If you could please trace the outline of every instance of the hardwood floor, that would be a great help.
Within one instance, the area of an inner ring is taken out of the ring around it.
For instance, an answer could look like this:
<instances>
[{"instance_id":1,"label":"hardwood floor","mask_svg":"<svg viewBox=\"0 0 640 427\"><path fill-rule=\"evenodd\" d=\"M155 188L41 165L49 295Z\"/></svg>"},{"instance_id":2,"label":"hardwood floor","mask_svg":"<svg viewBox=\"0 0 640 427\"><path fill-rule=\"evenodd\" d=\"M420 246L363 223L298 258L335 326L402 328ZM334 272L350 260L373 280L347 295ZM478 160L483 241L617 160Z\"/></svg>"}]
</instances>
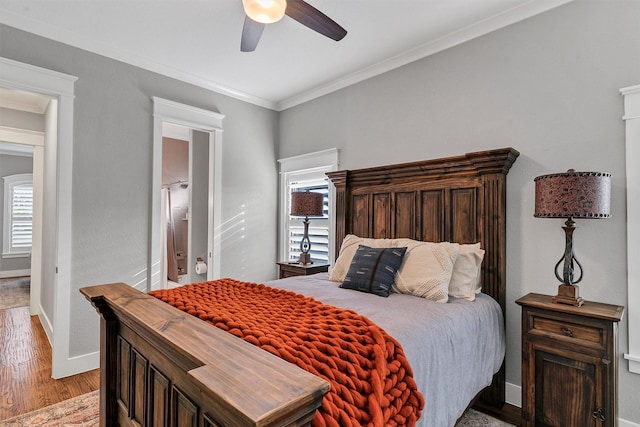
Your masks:
<instances>
[{"instance_id":1,"label":"hardwood floor","mask_svg":"<svg viewBox=\"0 0 640 427\"><path fill-rule=\"evenodd\" d=\"M28 307L15 308L0 310L0 420L2 420L31 411L95 390L99 389L99 369L81 374L57 380L51 379L51 348L43 328L37 316L30 317Z\"/></svg>"}]
</instances>

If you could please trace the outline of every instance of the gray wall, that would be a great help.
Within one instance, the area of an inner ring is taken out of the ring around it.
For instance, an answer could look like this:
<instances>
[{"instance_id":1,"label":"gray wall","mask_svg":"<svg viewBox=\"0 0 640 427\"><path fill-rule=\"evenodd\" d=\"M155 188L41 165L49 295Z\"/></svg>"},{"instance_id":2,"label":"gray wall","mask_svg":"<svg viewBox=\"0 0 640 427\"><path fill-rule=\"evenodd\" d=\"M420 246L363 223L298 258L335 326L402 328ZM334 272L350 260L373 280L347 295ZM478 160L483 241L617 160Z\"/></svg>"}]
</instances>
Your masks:
<instances>
[{"instance_id":1,"label":"gray wall","mask_svg":"<svg viewBox=\"0 0 640 427\"><path fill-rule=\"evenodd\" d=\"M569 169L604 171L613 173L612 204L613 217L606 220L578 220L575 235L576 255L586 270L580 293L587 299L627 306L625 171L623 108L619 88L640 84L640 1L607 1L579 0L390 72L282 112L280 116L279 158L332 147L340 148L340 168L355 168L455 155L471 151L512 146L522 153L508 175L507 266L507 382L520 386L520 308L512 301L529 292L555 294L558 288L552 269L565 250L561 220L533 218L535 176ZM640 424L640 407L637 403L640 389L640 375L629 373L621 354L628 351L627 317L620 325L620 356L619 393L620 417Z\"/></svg>"},{"instance_id":2,"label":"gray wall","mask_svg":"<svg viewBox=\"0 0 640 427\"><path fill-rule=\"evenodd\" d=\"M74 114L71 301L71 356L98 351L98 323L95 311L78 292L79 288L87 285L120 281L131 283L135 274L147 269L150 215L153 122L151 97L156 96L224 114L222 185L222 224L227 224L241 212L244 219L244 237L222 230L222 276L255 281L264 281L275 277L277 205L277 175L275 149L277 130L277 113L116 61L2 25L0 29L1 56L76 76ZM274 197L262 197L272 193Z\"/></svg>"},{"instance_id":3,"label":"gray wall","mask_svg":"<svg viewBox=\"0 0 640 427\"><path fill-rule=\"evenodd\" d=\"M33 160L31 157L0 154L0 252L1 252L3 227L4 197L4 182L1 178L10 175L26 173L32 173L33 165ZM30 270L29 258L4 258L0 255L0 273L3 272L18 270Z\"/></svg>"}]
</instances>

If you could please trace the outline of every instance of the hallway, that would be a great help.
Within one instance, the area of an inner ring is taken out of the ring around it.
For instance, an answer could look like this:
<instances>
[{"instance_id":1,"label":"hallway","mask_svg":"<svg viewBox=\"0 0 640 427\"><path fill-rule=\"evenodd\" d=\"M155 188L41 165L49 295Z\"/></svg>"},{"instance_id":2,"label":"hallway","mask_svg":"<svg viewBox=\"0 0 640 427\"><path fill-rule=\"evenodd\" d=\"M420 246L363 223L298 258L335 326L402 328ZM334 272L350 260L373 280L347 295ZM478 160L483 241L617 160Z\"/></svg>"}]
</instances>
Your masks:
<instances>
[{"instance_id":1,"label":"hallway","mask_svg":"<svg viewBox=\"0 0 640 427\"><path fill-rule=\"evenodd\" d=\"M29 306L30 304L30 276L20 277L0 279L0 310L5 309Z\"/></svg>"}]
</instances>

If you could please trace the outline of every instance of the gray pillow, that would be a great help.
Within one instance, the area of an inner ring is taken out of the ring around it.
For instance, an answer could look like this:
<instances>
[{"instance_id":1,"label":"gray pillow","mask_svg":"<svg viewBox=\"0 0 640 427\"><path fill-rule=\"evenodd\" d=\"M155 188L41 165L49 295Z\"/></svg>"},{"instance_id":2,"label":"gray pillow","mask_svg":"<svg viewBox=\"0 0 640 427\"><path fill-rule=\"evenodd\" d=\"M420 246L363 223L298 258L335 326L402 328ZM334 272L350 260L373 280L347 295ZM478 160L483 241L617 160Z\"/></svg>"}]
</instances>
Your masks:
<instances>
[{"instance_id":1,"label":"gray pillow","mask_svg":"<svg viewBox=\"0 0 640 427\"><path fill-rule=\"evenodd\" d=\"M381 248L372 248L360 244L354 255L348 271L343 282L340 286L342 288L351 289L374 294L380 296L387 297L391 291L391 287L394 282L396 273L402 264L407 247Z\"/></svg>"}]
</instances>

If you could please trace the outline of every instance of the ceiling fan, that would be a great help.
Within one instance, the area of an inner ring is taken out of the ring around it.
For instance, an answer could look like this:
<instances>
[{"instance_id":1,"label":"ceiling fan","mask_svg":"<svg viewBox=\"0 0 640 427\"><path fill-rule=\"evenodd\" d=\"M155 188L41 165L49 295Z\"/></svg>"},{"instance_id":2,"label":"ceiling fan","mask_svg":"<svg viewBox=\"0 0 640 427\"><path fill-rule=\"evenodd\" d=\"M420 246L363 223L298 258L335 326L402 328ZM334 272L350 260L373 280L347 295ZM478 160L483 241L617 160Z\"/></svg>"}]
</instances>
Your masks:
<instances>
[{"instance_id":1,"label":"ceiling fan","mask_svg":"<svg viewBox=\"0 0 640 427\"><path fill-rule=\"evenodd\" d=\"M303 0L242 0L244 9L246 15L242 33L241 46L241 52L251 52L255 50L266 24L277 22L286 15L313 30L325 36L337 41L345 37L347 31L334 21L323 13Z\"/></svg>"}]
</instances>

